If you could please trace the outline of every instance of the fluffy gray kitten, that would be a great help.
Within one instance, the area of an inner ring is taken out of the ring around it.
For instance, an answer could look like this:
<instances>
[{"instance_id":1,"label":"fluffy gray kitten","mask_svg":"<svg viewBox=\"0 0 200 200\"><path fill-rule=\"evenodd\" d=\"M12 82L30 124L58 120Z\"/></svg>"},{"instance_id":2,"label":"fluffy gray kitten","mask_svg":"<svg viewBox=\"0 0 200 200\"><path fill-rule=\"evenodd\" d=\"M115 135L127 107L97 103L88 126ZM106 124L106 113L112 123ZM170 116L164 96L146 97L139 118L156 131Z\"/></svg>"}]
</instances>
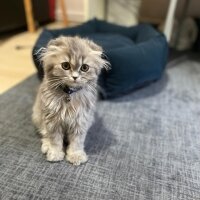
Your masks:
<instances>
[{"instance_id":1,"label":"fluffy gray kitten","mask_svg":"<svg viewBox=\"0 0 200 200\"><path fill-rule=\"evenodd\" d=\"M102 68L107 68L108 64L106 60L102 58L102 48L93 42L87 39L82 39L78 37L60 37L50 41L42 54L41 58L44 68L44 78L40 86L33 109L32 119L42 136L42 143L41 150L46 156L48 161L58 161L63 160L65 155L63 143L64 143L64 139L67 139L68 145L66 149L66 160L75 165L79 165L87 161L87 156L84 150L84 142L87 132L93 121L95 105L97 98L97 80Z\"/></svg>"}]
</instances>

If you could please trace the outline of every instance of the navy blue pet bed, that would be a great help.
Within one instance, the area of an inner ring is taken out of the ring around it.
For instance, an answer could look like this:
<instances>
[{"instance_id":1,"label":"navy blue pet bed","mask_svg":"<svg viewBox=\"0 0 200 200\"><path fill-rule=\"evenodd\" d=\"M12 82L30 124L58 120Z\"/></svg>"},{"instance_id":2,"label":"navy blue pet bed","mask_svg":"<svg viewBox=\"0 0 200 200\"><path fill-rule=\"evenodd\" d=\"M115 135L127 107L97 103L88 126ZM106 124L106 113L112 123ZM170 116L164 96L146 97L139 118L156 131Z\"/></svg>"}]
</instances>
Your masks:
<instances>
[{"instance_id":1,"label":"navy blue pet bed","mask_svg":"<svg viewBox=\"0 0 200 200\"><path fill-rule=\"evenodd\" d=\"M73 36L78 35L82 37L87 37L103 47L105 53L110 61L112 69L107 72L103 71L100 78L99 82L104 91L103 94L104 98L109 98L116 97L148 84L153 81L157 80L161 77L167 61L168 53L168 45L165 36L149 25L143 24L131 27L125 27L116 25L100 20L94 19L76 27L53 30L44 30L39 37L33 49L33 59L38 71L39 78L43 78L43 69L42 64L39 59L40 57L39 49L46 46L48 41L61 35L68 36Z\"/></svg>"}]
</instances>

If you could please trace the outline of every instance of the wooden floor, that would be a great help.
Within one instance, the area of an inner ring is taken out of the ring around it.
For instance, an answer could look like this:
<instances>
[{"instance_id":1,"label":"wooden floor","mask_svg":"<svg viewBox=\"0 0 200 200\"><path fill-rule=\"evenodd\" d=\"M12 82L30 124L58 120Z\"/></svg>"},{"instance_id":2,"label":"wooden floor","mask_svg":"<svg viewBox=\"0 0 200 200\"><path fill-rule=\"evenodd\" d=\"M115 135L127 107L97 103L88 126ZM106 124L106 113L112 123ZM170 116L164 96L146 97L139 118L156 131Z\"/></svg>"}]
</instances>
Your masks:
<instances>
[{"instance_id":1,"label":"wooden floor","mask_svg":"<svg viewBox=\"0 0 200 200\"><path fill-rule=\"evenodd\" d=\"M32 48L38 36L41 31L41 29L36 32L37 33L32 33L26 32L15 35L2 40L0 40L0 93L2 93L9 89L29 76L36 72L35 67L33 63L31 54ZM63 26L61 23L55 23L48 25L48 28L59 28ZM17 49L17 47L22 47L21 49Z\"/></svg>"}]
</instances>

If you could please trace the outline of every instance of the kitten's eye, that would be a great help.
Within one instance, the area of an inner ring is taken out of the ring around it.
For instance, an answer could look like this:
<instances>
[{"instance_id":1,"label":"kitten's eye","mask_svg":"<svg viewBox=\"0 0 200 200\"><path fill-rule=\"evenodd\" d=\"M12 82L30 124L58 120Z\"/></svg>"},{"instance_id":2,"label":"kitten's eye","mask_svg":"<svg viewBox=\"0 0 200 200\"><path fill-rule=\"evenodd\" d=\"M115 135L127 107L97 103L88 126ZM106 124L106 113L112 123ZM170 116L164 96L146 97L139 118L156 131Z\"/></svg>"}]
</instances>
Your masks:
<instances>
[{"instance_id":1,"label":"kitten's eye","mask_svg":"<svg viewBox=\"0 0 200 200\"><path fill-rule=\"evenodd\" d=\"M89 66L87 64L83 64L81 67L81 71L85 72L89 70Z\"/></svg>"},{"instance_id":2,"label":"kitten's eye","mask_svg":"<svg viewBox=\"0 0 200 200\"><path fill-rule=\"evenodd\" d=\"M68 62L63 62L62 64L61 62L61 67L65 70L69 70L70 68L70 63Z\"/></svg>"}]
</instances>

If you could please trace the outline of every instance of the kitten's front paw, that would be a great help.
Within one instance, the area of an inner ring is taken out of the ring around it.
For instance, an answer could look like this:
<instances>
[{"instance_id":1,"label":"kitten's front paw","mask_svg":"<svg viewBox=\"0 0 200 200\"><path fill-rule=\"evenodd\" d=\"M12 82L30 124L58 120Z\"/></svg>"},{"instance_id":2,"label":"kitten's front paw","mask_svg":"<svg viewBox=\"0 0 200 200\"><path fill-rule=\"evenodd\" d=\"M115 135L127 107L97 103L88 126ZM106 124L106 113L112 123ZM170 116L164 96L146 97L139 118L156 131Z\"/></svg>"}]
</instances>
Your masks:
<instances>
[{"instance_id":1,"label":"kitten's front paw","mask_svg":"<svg viewBox=\"0 0 200 200\"><path fill-rule=\"evenodd\" d=\"M66 160L73 164L74 165L78 166L79 165L82 163L85 163L88 159L88 158L85 152L83 151L75 151L77 152L73 152L67 153L66 158Z\"/></svg>"},{"instance_id":2,"label":"kitten's front paw","mask_svg":"<svg viewBox=\"0 0 200 200\"><path fill-rule=\"evenodd\" d=\"M41 148L42 153L45 154L47 153L50 148L50 144L46 142L43 142Z\"/></svg>"},{"instance_id":3,"label":"kitten's front paw","mask_svg":"<svg viewBox=\"0 0 200 200\"><path fill-rule=\"evenodd\" d=\"M64 159L65 153L62 151L54 149L49 149L47 152L46 156L48 161L57 162L55 161L60 161Z\"/></svg>"}]
</instances>

